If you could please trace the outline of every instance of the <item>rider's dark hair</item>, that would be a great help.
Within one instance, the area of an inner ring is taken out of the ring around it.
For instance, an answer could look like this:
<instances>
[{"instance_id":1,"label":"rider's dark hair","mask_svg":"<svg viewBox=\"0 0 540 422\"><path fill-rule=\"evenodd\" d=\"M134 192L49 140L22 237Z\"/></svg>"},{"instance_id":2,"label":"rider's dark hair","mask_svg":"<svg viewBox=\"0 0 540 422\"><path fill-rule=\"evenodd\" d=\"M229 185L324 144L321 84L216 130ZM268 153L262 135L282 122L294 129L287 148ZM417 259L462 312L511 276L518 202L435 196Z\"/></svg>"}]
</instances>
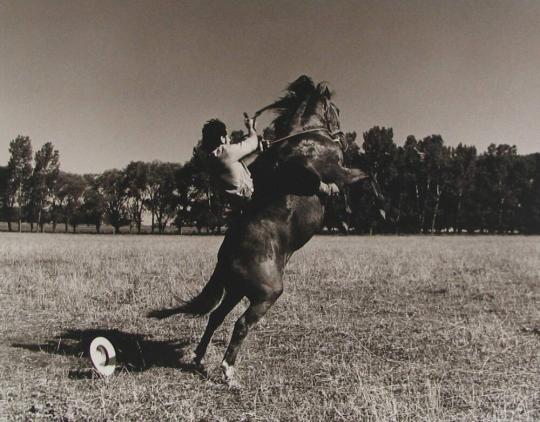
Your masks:
<instances>
[{"instance_id":1,"label":"rider's dark hair","mask_svg":"<svg viewBox=\"0 0 540 422\"><path fill-rule=\"evenodd\" d=\"M212 152L216 148L221 145L221 137L227 135L227 131L226 126L223 122L218 119L211 119L205 123L202 130L202 134L201 147L208 153Z\"/></svg>"}]
</instances>

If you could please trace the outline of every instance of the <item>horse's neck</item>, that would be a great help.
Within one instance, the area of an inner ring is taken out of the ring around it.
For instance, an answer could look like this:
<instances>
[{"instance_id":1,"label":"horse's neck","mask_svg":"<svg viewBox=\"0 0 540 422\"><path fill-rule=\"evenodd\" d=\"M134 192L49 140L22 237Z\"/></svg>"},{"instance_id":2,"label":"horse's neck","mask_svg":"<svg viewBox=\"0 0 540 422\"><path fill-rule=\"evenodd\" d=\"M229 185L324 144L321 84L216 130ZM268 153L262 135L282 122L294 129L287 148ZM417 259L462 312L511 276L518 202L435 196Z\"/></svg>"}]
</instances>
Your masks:
<instances>
[{"instance_id":1,"label":"horse's neck","mask_svg":"<svg viewBox=\"0 0 540 422\"><path fill-rule=\"evenodd\" d=\"M303 117L295 118L289 126L285 129L275 133L276 139L284 138L292 136L295 134L319 128L324 128L325 126L324 122L316 115L314 115L307 118Z\"/></svg>"}]
</instances>

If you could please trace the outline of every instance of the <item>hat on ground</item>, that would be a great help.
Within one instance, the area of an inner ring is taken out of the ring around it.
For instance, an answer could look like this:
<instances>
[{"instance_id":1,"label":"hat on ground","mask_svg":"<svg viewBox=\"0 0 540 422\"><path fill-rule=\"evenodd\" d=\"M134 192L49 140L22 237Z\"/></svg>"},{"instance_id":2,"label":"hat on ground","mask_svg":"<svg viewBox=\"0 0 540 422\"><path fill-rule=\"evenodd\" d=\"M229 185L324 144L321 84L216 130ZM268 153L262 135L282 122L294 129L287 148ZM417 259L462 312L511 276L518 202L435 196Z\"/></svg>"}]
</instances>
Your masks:
<instances>
[{"instance_id":1,"label":"hat on ground","mask_svg":"<svg viewBox=\"0 0 540 422\"><path fill-rule=\"evenodd\" d=\"M92 340L89 349L89 354L92 365L99 374L103 376L109 376L113 374L116 368L116 353L114 347L110 341L104 337L97 337Z\"/></svg>"}]
</instances>

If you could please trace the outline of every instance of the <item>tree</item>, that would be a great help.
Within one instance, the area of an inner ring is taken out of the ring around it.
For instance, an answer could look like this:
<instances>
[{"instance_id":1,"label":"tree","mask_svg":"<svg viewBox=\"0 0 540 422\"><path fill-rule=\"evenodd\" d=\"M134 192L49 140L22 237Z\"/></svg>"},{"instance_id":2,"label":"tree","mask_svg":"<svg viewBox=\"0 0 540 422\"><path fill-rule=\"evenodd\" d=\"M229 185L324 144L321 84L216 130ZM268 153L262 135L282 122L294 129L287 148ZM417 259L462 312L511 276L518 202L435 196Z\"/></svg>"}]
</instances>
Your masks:
<instances>
[{"instance_id":1,"label":"tree","mask_svg":"<svg viewBox=\"0 0 540 422\"><path fill-rule=\"evenodd\" d=\"M134 221L137 227L137 232L140 233L142 224L142 218L145 207L150 198L149 185L149 164L140 161L135 162L130 162L125 170L126 179L128 191L128 195L130 200L129 208L132 221Z\"/></svg>"},{"instance_id":2,"label":"tree","mask_svg":"<svg viewBox=\"0 0 540 422\"><path fill-rule=\"evenodd\" d=\"M22 229L22 211L26 206L29 199L29 190L30 180L32 173L32 147L30 137L20 135L10 142L9 153L10 151L10 158L8 162L8 182L6 192L6 208L7 212L9 232L12 230L11 225L13 211L16 206L18 210L18 227L19 233Z\"/></svg>"},{"instance_id":3,"label":"tree","mask_svg":"<svg viewBox=\"0 0 540 422\"><path fill-rule=\"evenodd\" d=\"M84 223L95 226L97 232L99 235L106 209L105 205L105 201L100 191L99 180L99 176L90 174L84 176L87 186L83 195L83 203L81 207L81 211Z\"/></svg>"},{"instance_id":4,"label":"tree","mask_svg":"<svg viewBox=\"0 0 540 422\"><path fill-rule=\"evenodd\" d=\"M178 195L176 191L176 174L182 166L174 163L154 161L149 168L148 181L150 194L148 202L152 215L152 233L157 222L158 233L163 233L170 219L176 215L176 208L178 204Z\"/></svg>"},{"instance_id":5,"label":"tree","mask_svg":"<svg viewBox=\"0 0 540 422\"><path fill-rule=\"evenodd\" d=\"M507 200L505 214L504 218L507 232L512 233L517 230L524 229L523 219L524 215L523 211L523 207L526 202L531 189L534 176L531 173L530 164L526 157L520 156L516 154L512 161L509 171L508 178L509 190L510 194Z\"/></svg>"},{"instance_id":6,"label":"tree","mask_svg":"<svg viewBox=\"0 0 540 422\"><path fill-rule=\"evenodd\" d=\"M176 205L176 213L174 217L173 223L177 228L178 232L181 233L182 227L189 224L194 225L196 220L193 217L193 205L195 199L199 194L192 182L194 168L189 162L182 167L178 167L175 172L175 183Z\"/></svg>"},{"instance_id":7,"label":"tree","mask_svg":"<svg viewBox=\"0 0 540 422\"><path fill-rule=\"evenodd\" d=\"M51 204L54 188L59 175L59 151L55 150L52 143L46 142L35 154L35 164L30 183L31 188L30 193L29 214L30 216L31 230L33 230L33 224L36 219L42 233L43 232L44 220L43 216L46 208Z\"/></svg>"},{"instance_id":8,"label":"tree","mask_svg":"<svg viewBox=\"0 0 540 422\"><path fill-rule=\"evenodd\" d=\"M486 153L482 154L479 160L479 169L477 181L477 188L481 191L478 199L481 199L484 210L484 217L481 225L485 227L491 232L497 232L502 233L511 230L512 210L516 205L518 201L512 176L513 166L515 165L517 152L516 147L505 144L496 145L491 143L487 149Z\"/></svg>"},{"instance_id":9,"label":"tree","mask_svg":"<svg viewBox=\"0 0 540 422\"><path fill-rule=\"evenodd\" d=\"M76 232L76 228L81 222L83 218L81 206L82 206L83 195L87 187L87 183L83 176L77 174L62 172L60 172L58 178L58 186L56 191L56 195L58 200L57 204L63 218L66 233L68 230L68 225L71 225L74 233Z\"/></svg>"},{"instance_id":10,"label":"tree","mask_svg":"<svg viewBox=\"0 0 540 422\"><path fill-rule=\"evenodd\" d=\"M424 232L430 231L433 233L440 230L437 226L437 219L439 215L441 199L442 195L450 185L449 169L450 149L444 146L444 141L440 135L433 135L424 138L418 145L418 149L424 154L423 165L423 187L424 199L421 210L421 226ZM428 216L431 216L431 221L428 223Z\"/></svg>"},{"instance_id":11,"label":"tree","mask_svg":"<svg viewBox=\"0 0 540 422\"><path fill-rule=\"evenodd\" d=\"M6 199L8 183L9 175L8 168L5 166L0 166L0 220L3 221L7 214L6 209Z\"/></svg>"},{"instance_id":12,"label":"tree","mask_svg":"<svg viewBox=\"0 0 540 422\"><path fill-rule=\"evenodd\" d=\"M159 168L160 162L158 161L154 161L148 164L148 172L147 176L148 190L148 197L145 202L146 208L150 211L151 215L151 233L154 233L155 229L155 222L157 211L158 204L159 200L159 190L160 186L159 173L158 166Z\"/></svg>"},{"instance_id":13,"label":"tree","mask_svg":"<svg viewBox=\"0 0 540 422\"><path fill-rule=\"evenodd\" d=\"M128 200L128 189L126 177L124 172L116 169L105 171L105 172L98 177L99 192L102 196L105 210L105 215L108 221L113 227L113 233L119 233L121 226L129 223L129 214L127 206Z\"/></svg>"},{"instance_id":14,"label":"tree","mask_svg":"<svg viewBox=\"0 0 540 422\"><path fill-rule=\"evenodd\" d=\"M524 233L540 234L540 153L535 153L524 157L528 168L527 187L522 194L521 205L522 203L521 218L521 224L520 228Z\"/></svg>"},{"instance_id":15,"label":"tree","mask_svg":"<svg viewBox=\"0 0 540 422\"><path fill-rule=\"evenodd\" d=\"M224 200L223 196L211 180L206 160L207 155L200 148L200 142L194 149L192 158L184 167L189 175L190 195L189 193L191 219L198 229L205 227L209 230L220 232L222 226L226 224L226 211L230 209L230 205ZM251 164L257 164L256 160ZM252 171L254 167L249 167Z\"/></svg>"},{"instance_id":16,"label":"tree","mask_svg":"<svg viewBox=\"0 0 540 422\"><path fill-rule=\"evenodd\" d=\"M403 147L399 147L396 156L395 163L398 175L396 187L399 191L398 211L396 221L401 232L412 233L416 233L420 232L422 226L420 216L421 204L423 200L421 196L421 184L423 172L423 161L424 155L419 152L417 139L410 134L406 139Z\"/></svg>"},{"instance_id":17,"label":"tree","mask_svg":"<svg viewBox=\"0 0 540 422\"><path fill-rule=\"evenodd\" d=\"M456 232L461 233L463 229L464 215L464 211L470 208L470 203L474 189L474 179L476 168L477 153L475 146L467 146L460 143L456 148L451 149L450 172L453 184L449 193L450 200L449 203L449 212L453 217L452 226Z\"/></svg>"},{"instance_id":18,"label":"tree","mask_svg":"<svg viewBox=\"0 0 540 422\"><path fill-rule=\"evenodd\" d=\"M369 208L365 215L369 222L370 227L368 231L372 232L376 223L381 218L378 216L388 217L388 222L382 224L384 230L390 229L391 222L395 220L397 202L395 196L395 191L394 186L397 175L397 170L394 162L397 151L397 147L394 142L393 137L393 129L375 126L363 134L363 142L362 147L364 152L360 157L360 168L365 169L370 176L371 182L371 189L370 199L365 203ZM366 201L367 197L362 200Z\"/></svg>"}]
</instances>

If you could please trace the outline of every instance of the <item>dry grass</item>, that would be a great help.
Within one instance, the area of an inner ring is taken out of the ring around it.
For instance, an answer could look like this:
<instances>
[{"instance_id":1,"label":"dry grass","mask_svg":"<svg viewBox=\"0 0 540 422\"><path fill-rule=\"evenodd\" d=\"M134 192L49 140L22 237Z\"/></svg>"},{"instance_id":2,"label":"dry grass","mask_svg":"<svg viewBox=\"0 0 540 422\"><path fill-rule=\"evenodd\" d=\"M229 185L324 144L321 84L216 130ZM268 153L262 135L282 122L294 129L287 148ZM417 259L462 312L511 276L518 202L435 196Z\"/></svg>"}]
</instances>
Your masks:
<instances>
[{"instance_id":1,"label":"dry grass","mask_svg":"<svg viewBox=\"0 0 540 422\"><path fill-rule=\"evenodd\" d=\"M244 387L241 391L229 390L219 382L218 366L239 309L230 316L214 338L207 360L211 372L208 379L179 367L177 360L184 350L194 348L206 321L179 317L159 322L143 317L150 308L172 303L174 294L185 298L198 290L212 271L220 237L153 237L27 234L0 233L0 335L0 419L225 420L534 420L540 419L540 237L317 237L295 256L286 273L285 294L245 342L237 368ZM116 376L104 380L93 376L83 352L85 339L97 328L108 330L123 354L124 367Z\"/></svg>"}]
</instances>

